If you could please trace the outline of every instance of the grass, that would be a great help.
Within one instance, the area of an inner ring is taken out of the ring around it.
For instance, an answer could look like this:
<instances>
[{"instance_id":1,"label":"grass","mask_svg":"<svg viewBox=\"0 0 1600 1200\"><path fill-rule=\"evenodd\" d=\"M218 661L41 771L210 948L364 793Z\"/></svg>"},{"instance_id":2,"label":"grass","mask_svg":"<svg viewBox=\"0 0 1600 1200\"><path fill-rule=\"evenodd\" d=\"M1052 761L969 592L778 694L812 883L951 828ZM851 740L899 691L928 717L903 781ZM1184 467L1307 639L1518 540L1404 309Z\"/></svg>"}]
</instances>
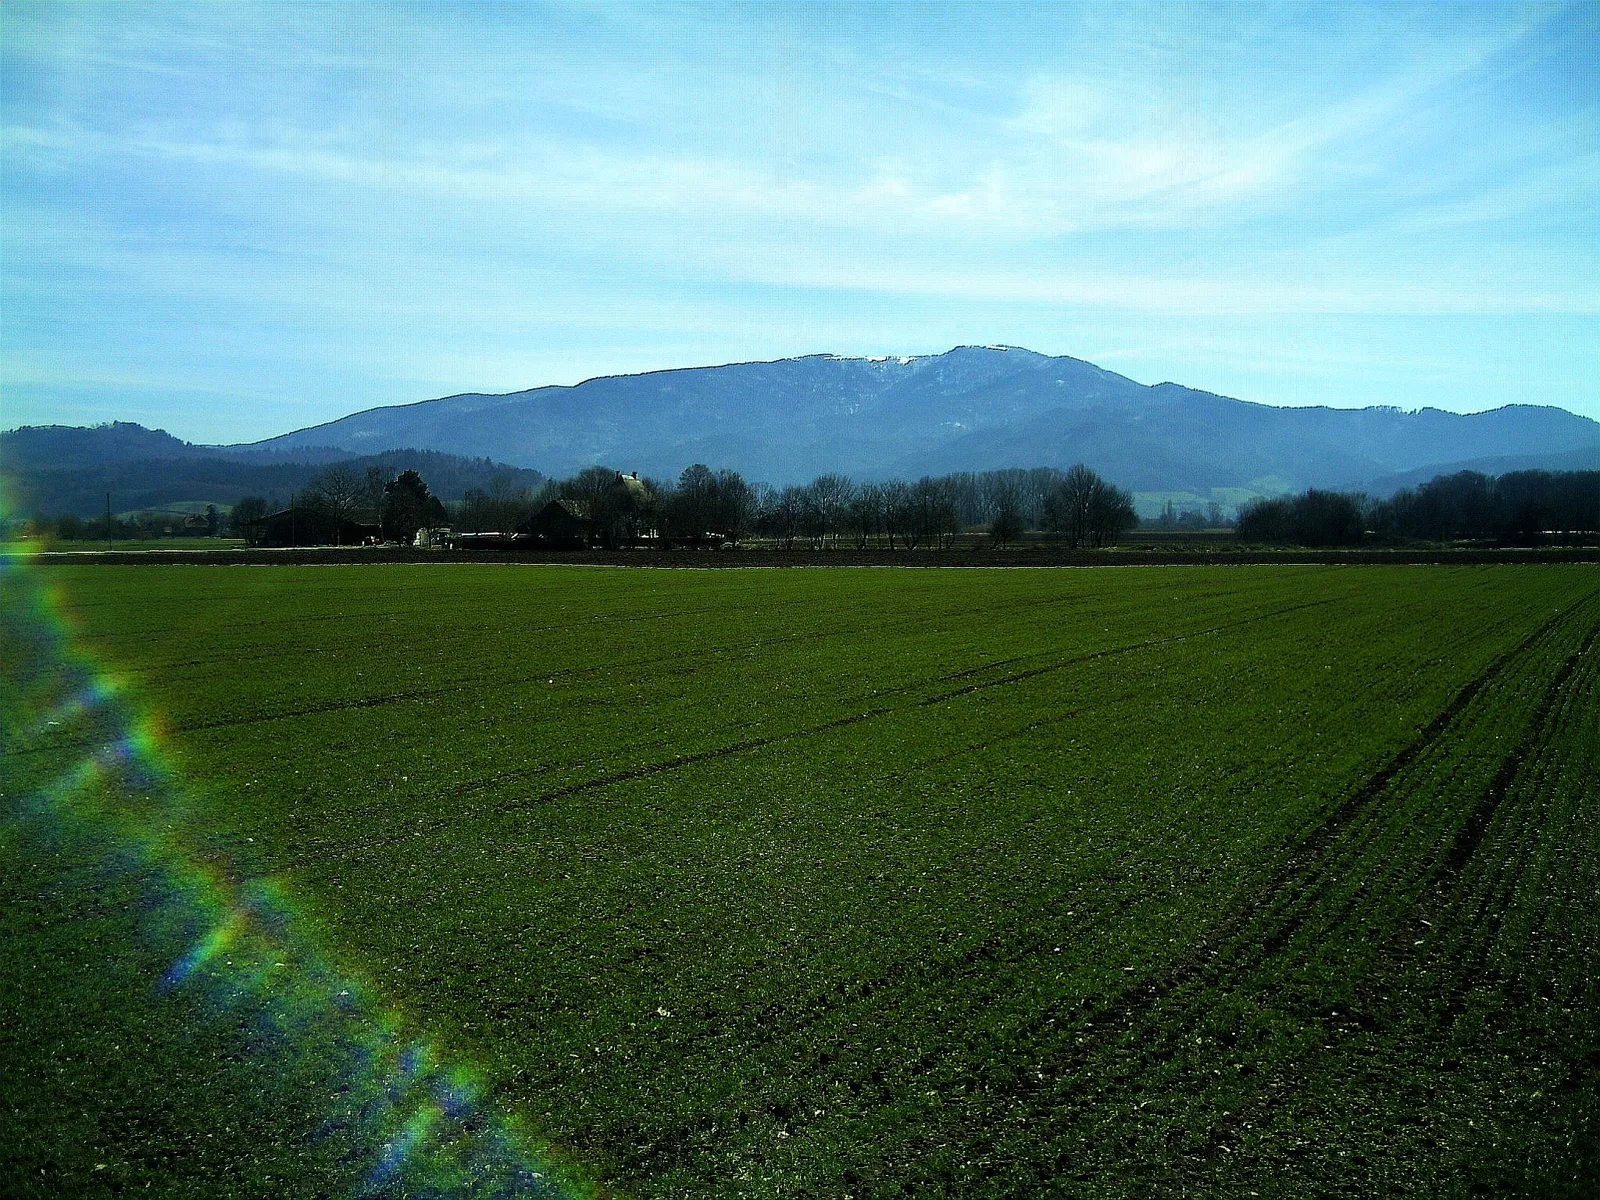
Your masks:
<instances>
[{"instance_id":1,"label":"grass","mask_svg":"<svg viewBox=\"0 0 1600 1200\"><path fill-rule=\"evenodd\" d=\"M76 634L159 713L170 758L198 800L183 832L213 859L272 874L299 899L321 945L456 1055L482 1065L491 1098L613 1190L640 1196L762 1195L1591 1195L1600 1169L1600 961L1597 689L1600 600L1592 567L671 571L440 565L406 567L50 568ZM0 1100L14 1130L0 1190L215 1195L355 1191L360 1146L329 1123L326 1063L282 1054L265 1070L236 1009L150 988L186 941L150 925L140 877L107 869L115 845L33 820L5 826ZM85 751L67 728L7 741L7 805ZM27 705L26 656L8 652L7 711Z\"/></svg>"},{"instance_id":2,"label":"grass","mask_svg":"<svg viewBox=\"0 0 1600 1200\"><path fill-rule=\"evenodd\" d=\"M148 539L114 539L110 544L114 552L148 551L230 550L244 548L247 543L241 538L207 537L173 537ZM13 548L26 552L52 553L69 552L106 553L107 544L104 539L85 538L70 540L51 538L32 538L13 543Z\"/></svg>"}]
</instances>

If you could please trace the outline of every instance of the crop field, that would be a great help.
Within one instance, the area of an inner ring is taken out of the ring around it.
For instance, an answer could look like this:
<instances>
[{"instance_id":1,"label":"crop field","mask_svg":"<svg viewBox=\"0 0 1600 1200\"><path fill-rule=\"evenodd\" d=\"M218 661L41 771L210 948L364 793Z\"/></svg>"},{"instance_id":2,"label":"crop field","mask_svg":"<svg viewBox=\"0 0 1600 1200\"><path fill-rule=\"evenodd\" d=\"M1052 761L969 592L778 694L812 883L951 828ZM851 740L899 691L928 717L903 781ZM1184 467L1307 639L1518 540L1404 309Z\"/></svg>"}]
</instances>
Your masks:
<instances>
[{"instance_id":1,"label":"crop field","mask_svg":"<svg viewBox=\"0 0 1600 1200\"><path fill-rule=\"evenodd\" d=\"M489 565L9 568L4 583L4 815L0 833L0 1194L45 1196L586 1195L665 1197L1596 1196L1600 1185L1600 577L1594 566L674 570Z\"/></svg>"}]
</instances>

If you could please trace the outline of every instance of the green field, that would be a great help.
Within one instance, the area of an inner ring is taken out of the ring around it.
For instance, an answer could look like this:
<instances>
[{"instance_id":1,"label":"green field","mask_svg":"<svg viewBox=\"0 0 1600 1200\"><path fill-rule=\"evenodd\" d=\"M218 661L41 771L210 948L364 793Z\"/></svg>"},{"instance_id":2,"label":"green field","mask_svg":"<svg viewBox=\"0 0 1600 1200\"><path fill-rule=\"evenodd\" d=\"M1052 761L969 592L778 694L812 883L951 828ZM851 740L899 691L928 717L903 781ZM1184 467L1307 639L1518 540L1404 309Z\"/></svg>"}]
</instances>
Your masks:
<instances>
[{"instance_id":1,"label":"green field","mask_svg":"<svg viewBox=\"0 0 1600 1200\"><path fill-rule=\"evenodd\" d=\"M245 548L247 543L241 538L211 537L170 537L148 539L134 538L113 540L109 545L114 552L160 552L234 550ZM79 553L90 554L106 552L108 543L103 539L83 538L71 540L52 538L30 538L13 546L29 553Z\"/></svg>"},{"instance_id":2,"label":"green field","mask_svg":"<svg viewBox=\"0 0 1600 1200\"><path fill-rule=\"evenodd\" d=\"M604 1189L631 1196L1583 1196L1600 1185L1600 573L1593 566L710 570L428 565L383 567L68 567L40 570L83 647L153 713L184 804L161 827L222 873L271 875L294 897L306 939L485 1080L485 1111L508 1113ZM246 1003L156 982L194 935L151 917L155 869L118 845L148 814L137 797L107 800L118 820L59 820L32 797L95 746L89 717L41 721L49 656L7 587L3 865L0 881L0 1107L4 1194L346 1195L367 1175L359 1129L342 1120L332 1043L263 1038ZM441 1194L401 1176L392 1194Z\"/></svg>"}]
</instances>

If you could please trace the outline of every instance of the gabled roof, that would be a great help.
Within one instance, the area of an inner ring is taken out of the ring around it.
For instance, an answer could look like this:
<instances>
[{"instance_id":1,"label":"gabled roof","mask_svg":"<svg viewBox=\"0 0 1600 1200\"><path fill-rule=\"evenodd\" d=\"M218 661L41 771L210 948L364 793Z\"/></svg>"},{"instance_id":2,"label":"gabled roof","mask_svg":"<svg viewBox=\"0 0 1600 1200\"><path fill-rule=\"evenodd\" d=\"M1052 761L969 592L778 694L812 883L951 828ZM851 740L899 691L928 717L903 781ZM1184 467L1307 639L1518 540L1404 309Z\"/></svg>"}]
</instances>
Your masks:
<instances>
[{"instance_id":1,"label":"gabled roof","mask_svg":"<svg viewBox=\"0 0 1600 1200\"><path fill-rule=\"evenodd\" d=\"M262 523L268 523L284 519L288 519L332 522L335 518L324 511L307 506L295 506L267 514L260 519ZM380 526L375 522L364 522L347 517L337 519L344 525L368 529L376 529Z\"/></svg>"},{"instance_id":2,"label":"gabled roof","mask_svg":"<svg viewBox=\"0 0 1600 1200\"><path fill-rule=\"evenodd\" d=\"M581 522L589 520L588 506L582 502L564 498L559 498L551 501L535 515L534 521L551 514L551 510L555 510L574 520Z\"/></svg>"},{"instance_id":3,"label":"gabled roof","mask_svg":"<svg viewBox=\"0 0 1600 1200\"><path fill-rule=\"evenodd\" d=\"M619 473L617 482L636 499L641 499L649 493L649 489L643 480L639 479L636 474L629 475Z\"/></svg>"}]
</instances>

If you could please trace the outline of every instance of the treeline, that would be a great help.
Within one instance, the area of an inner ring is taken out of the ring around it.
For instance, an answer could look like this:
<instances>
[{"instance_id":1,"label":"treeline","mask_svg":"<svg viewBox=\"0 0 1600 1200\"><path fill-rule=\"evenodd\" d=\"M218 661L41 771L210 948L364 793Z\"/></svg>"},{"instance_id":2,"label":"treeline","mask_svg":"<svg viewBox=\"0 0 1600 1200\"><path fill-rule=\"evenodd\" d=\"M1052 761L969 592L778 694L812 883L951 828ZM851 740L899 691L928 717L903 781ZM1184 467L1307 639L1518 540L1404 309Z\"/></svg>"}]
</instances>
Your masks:
<instances>
[{"instance_id":1,"label":"treeline","mask_svg":"<svg viewBox=\"0 0 1600 1200\"><path fill-rule=\"evenodd\" d=\"M269 515L285 507L320 514L337 530L343 521L377 528L383 540L409 541L420 527L448 523L457 533L514 533L554 500L572 501L597 545L736 543L756 535L782 547L948 547L960 534L978 531L1002 546L1033 530L1053 534L1072 547L1109 545L1138 524L1130 495L1085 466L952 473L908 481L859 482L837 473L822 474L807 484L779 487L747 482L739 472L693 464L675 480L639 479L599 465L557 481L532 472L495 471L482 486L468 486L461 501L445 505L418 470L392 471L388 461L414 461L410 455L383 455L320 466L285 494L243 494L223 519L211 510L204 533L230 532L255 544L262 539ZM106 538L105 520L68 514L53 521L38 515L32 524L36 534L97 540ZM113 517L113 538L172 534L168 514L152 513L126 522Z\"/></svg>"},{"instance_id":2,"label":"treeline","mask_svg":"<svg viewBox=\"0 0 1600 1200\"><path fill-rule=\"evenodd\" d=\"M105 515L87 519L69 512L54 518L37 515L20 531L34 537L54 538L66 541L151 540L169 537L214 537L222 533L226 522L215 505L207 505L203 513L194 514L165 511L140 512L125 518L111 515L109 526Z\"/></svg>"},{"instance_id":3,"label":"treeline","mask_svg":"<svg viewBox=\"0 0 1600 1200\"><path fill-rule=\"evenodd\" d=\"M14 512L39 514L69 514L102 520L108 492L116 511L157 510L175 502L205 500L227 508L249 494L264 497L271 506L282 506L310 484L330 464L314 461L247 461L218 457L185 457L97 463L71 467L47 468L6 461ZM485 489L493 479L504 478L514 488L536 487L545 478L541 472L510 467L485 458L473 459L434 451L394 450L347 459L342 462L361 474L374 467L393 477L412 469L427 479L434 494L458 498L471 489Z\"/></svg>"},{"instance_id":4,"label":"treeline","mask_svg":"<svg viewBox=\"0 0 1600 1200\"><path fill-rule=\"evenodd\" d=\"M1245 507L1238 518L1238 536L1242 541L1292 544L1313 547L1413 540L1441 541L1465 539L1492 540L1509 545L1533 545L1591 535L1600 530L1600 471L1552 472L1534 470L1515 472L1495 477L1468 471L1436 478L1414 489L1405 489L1386 500L1375 500L1364 495L1312 489L1297 496L1260 500Z\"/></svg>"},{"instance_id":5,"label":"treeline","mask_svg":"<svg viewBox=\"0 0 1600 1200\"><path fill-rule=\"evenodd\" d=\"M416 470L409 468L396 474L380 465L369 465L360 471L349 461L324 466L291 500L290 508L323 517L338 541L346 524L368 526L368 535L386 540L410 545L419 529L445 525L450 518L443 504ZM261 541L277 506L265 497L243 496L229 514L229 530L253 544Z\"/></svg>"},{"instance_id":6,"label":"treeline","mask_svg":"<svg viewBox=\"0 0 1600 1200\"><path fill-rule=\"evenodd\" d=\"M859 482L837 473L822 474L807 484L778 488L745 481L739 472L693 464L675 480L627 478L607 467L591 467L573 477L519 490L503 479L468 493L452 515L458 532L513 532L554 499L572 500L586 514L601 545L624 545L649 537L665 544L703 544L761 536L786 549L798 545L909 548L950 545L961 532L979 529L1002 545L1033 529L1055 534L1074 546L1108 546L1137 524L1130 493L1107 482L1088 467L1019 469L926 476L914 481Z\"/></svg>"}]
</instances>

